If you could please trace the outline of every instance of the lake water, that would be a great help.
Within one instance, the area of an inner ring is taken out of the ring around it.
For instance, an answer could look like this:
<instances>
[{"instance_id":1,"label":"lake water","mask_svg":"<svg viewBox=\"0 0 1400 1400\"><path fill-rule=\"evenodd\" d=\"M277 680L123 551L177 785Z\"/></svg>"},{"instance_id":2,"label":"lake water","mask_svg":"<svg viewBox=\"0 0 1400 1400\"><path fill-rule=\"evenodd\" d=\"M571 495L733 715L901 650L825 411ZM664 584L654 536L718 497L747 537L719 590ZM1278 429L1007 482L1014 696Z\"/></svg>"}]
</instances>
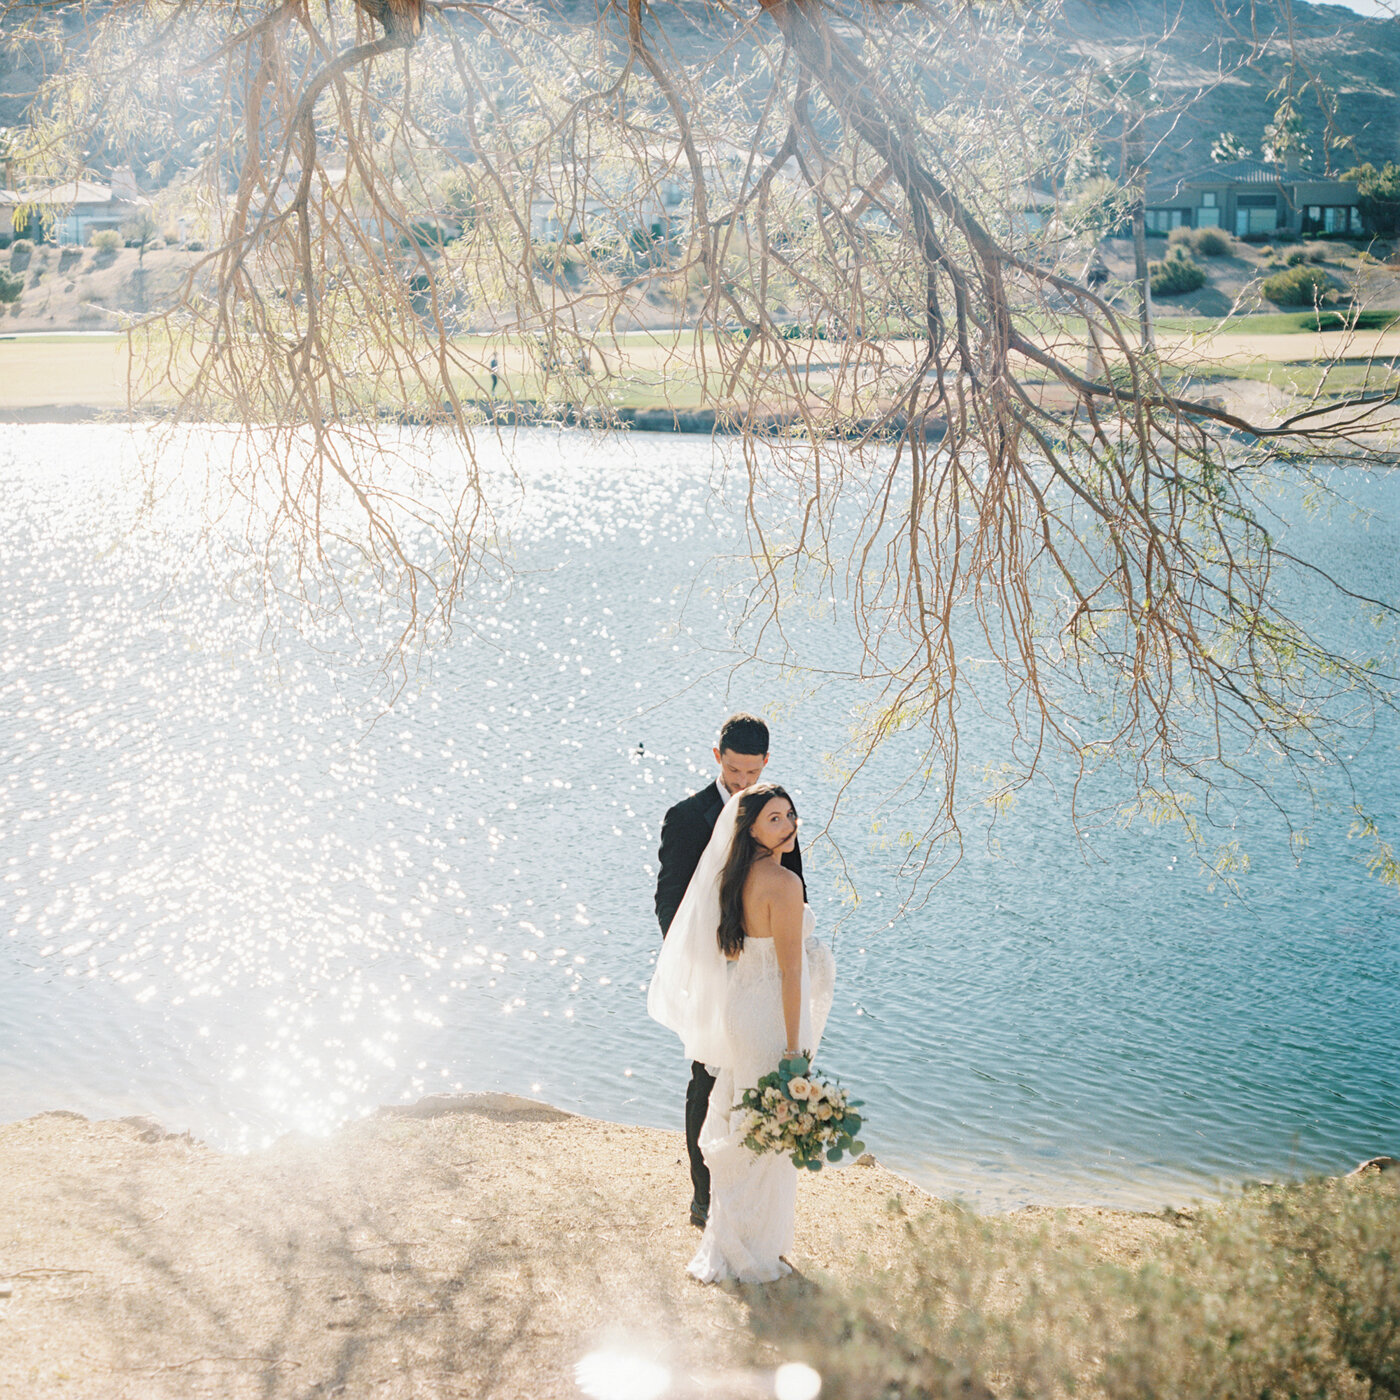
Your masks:
<instances>
[{"instance_id":1,"label":"lake water","mask_svg":"<svg viewBox=\"0 0 1400 1400\"><path fill-rule=\"evenodd\" d=\"M176 490L145 512L130 438L115 427L0 427L6 509L0 533L0 1119L69 1108L94 1117L146 1114L228 1149L253 1148L293 1129L317 1134L379 1105L452 1090L512 1090L599 1118L679 1128L686 1066L672 1037L644 1016L645 987L659 939L651 902L660 818L666 806L711 777L712 736L728 710L778 705L772 768L818 831L834 790L822 757L841 743L856 691L805 692L770 669L732 671L730 565L709 562L743 546L739 522L708 493L716 449L706 440L525 432L514 440L522 493L511 527L511 576L478 586L455 628L386 713L370 654L386 628L351 581L360 639L339 622L273 642L226 555L202 549L190 503ZM857 803L836 828L863 900L843 905L829 852L808 840L809 898L838 958L838 994L821 1060L866 1102L872 1151L923 1185L986 1205L1087 1201L1154 1207L1216 1192L1247 1178L1342 1169L1400 1144L1400 899L1369 876L1345 832L1348 795L1337 785L1335 812L1297 862L1266 812L1247 807L1236 832L1254 859L1239 900L1207 886L1177 832L1144 826L1100 831L1087 857L1049 793L1029 797L1001 827L995 853L978 840L919 910L901 916L892 865ZM1356 479L1377 518L1311 523L1315 542L1384 597L1400 593L1400 480ZM1400 819L1400 733L1387 723L1360 756L1358 790L1369 810ZM799 607L785 623L799 653L820 665L851 647L837 617Z\"/></svg>"}]
</instances>

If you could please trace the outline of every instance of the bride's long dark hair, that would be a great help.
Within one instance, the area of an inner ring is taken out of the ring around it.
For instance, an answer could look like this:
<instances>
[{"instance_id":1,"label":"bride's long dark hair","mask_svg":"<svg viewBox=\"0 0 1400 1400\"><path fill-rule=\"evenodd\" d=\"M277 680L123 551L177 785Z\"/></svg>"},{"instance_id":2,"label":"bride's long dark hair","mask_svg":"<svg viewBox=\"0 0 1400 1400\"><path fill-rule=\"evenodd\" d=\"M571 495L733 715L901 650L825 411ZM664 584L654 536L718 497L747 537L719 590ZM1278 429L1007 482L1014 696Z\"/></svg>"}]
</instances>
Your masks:
<instances>
[{"instance_id":1,"label":"bride's long dark hair","mask_svg":"<svg viewBox=\"0 0 1400 1400\"><path fill-rule=\"evenodd\" d=\"M743 949L746 937L743 914L743 894L747 876L755 860L768 852L750 833L766 804L777 797L792 803L789 794L779 784L765 783L748 788L740 797L736 813L736 827L720 880L719 894L720 912L718 940L721 951L728 957L737 956Z\"/></svg>"}]
</instances>

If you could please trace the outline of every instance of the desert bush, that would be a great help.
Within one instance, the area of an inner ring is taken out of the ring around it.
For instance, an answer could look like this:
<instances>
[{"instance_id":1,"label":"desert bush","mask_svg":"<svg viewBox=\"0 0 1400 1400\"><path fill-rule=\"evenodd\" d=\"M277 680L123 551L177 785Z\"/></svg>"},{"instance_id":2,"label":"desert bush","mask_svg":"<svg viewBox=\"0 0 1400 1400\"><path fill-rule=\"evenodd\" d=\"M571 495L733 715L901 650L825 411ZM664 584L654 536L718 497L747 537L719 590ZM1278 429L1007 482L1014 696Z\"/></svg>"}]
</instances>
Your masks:
<instances>
[{"instance_id":1,"label":"desert bush","mask_svg":"<svg viewBox=\"0 0 1400 1400\"><path fill-rule=\"evenodd\" d=\"M1180 249L1207 258L1227 256L1231 250L1231 240L1221 229L1209 227L1201 228L1183 228L1173 229L1168 237L1168 250Z\"/></svg>"},{"instance_id":2,"label":"desert bush","mask_svg":"<svg viewBox=\"0 0 1400 1400\"><path fill-rule=\"evenodd\" d=\"M1309 253L1303 249L1293 249L1285 257L1285 266L1292 267L1303 265L1309 261Z\"/></svg>"},{"instance_id":3,"label":"desert bush","mask_svg":"<svg viewBox=\"0 0 1400 1400\"><path fill-rule=\"evenodd\" d=\"M29 238L16 238L11 245L11 250L12 256L16 255L27 256L33 253L34 247L34 243Z\"/></svg>"},{"instance_id":4,"label":"desert bush","mask_svg":"<svg viewBox=\"0 0 1400 1400\"><path fill-rule=\"evenodd\" d=\"M1222 229L1206 227L1194 230L1192 246L1197 255L1208 258L1227 257L1232 251L1232 240Z\"/></svg>"},{"instance_id":5,"label":"desert bush","mask_svg":"<svg viewBox=\"0 0 1400 1400\"><path fill-rule=\"evenodd\" d=\"M123 237L119 230L113 229L105 229L92 232L89 240L90 246L97 251L103 253L114 253L123 246Z\"/></svg>"},{"instance_id":6,"label":"desert bush","mask_svg":"<svg viewBox=\"0 0 1400 1400\"><path fill-rule=\"evenodd\" d=\"M0 269L0 304L6 304L17 303L22 295L23 285L23 277L19 275Z\"/></svg>"},{"instance_id":7,"label":"desert bush","mask_svg":"<svg viewBox=\"0 0 1400 1400\"><path fill-rule=\"evenodd\" d=\"M1320 268L1297 264L1282 270L1265 279L1262 290L1265 297L1279 306L1314 306L1330 288L1330 279Z\"/></svg>"},{"instance_id":8,"label":"desert bush","mask_svg":"<svg viewBox=\"0 0 1400 1400\"><path fill-rule=\"evenodd\" d=\"M800 1354L823 1375L823 1396L836 1400L883 1396L1093 1395L1108 1400L1141 1400L1143 1396L1327 1397L1331 1400L1372 1400L1400 1396L1400 1187L1381 1176L1257 1190L1190 1217L1176 1216L1177 1230L1148 1246L1149 1262L1136 1267L1104 1262L1086 1234L1071 1242L1048 1220L1039 1232L947 1206L906 1226L904 1245L895 1261L872 1265L868 1281L846 1292L810 1290L797 1297L775 1289L754 1314L757 1332L802 1339Z\"/></svg>"},{"instance_id":9,"label":"desert bush","mask_svg":"<svg viewBox=\"0 0 1400 1400\"><path fill-rule=\"evenodd\" d=\"M1164 261L1151 263L1149 267L1151 290L1154 296L1170 298L1194 292L1204 286L1207 280L1206 272L1186 254L1182 245L1177 245Z\"/></svg>"},{"instance_id":10,"label":"desert bush","mask_svg":"<svg viewBox=\"0 0 1400 1400\"><path fill-rule=\"evenodd\" d=\"M1321 330L1388 330L1400 322L1400 311L1393 310L1348 308L1344 310L1316 310L1303 319L1310 328Z\"/></svg>"}]
</instances>

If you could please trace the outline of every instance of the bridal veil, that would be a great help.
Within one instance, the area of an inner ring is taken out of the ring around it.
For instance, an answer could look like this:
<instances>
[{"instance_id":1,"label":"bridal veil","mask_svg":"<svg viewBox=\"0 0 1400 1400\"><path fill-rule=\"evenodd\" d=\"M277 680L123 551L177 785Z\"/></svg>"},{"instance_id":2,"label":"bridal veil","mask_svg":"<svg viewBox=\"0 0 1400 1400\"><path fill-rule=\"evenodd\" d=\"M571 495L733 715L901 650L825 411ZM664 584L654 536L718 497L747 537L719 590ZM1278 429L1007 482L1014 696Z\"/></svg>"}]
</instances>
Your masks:
<instances>
[{"instance_id":1,"label":"bridal veil","mask_svg":"<svg viewBox=\"0 0 1400 1400\"><path fill-rule=\"evenodd\" d=\"M709 1064L725 1064L729 1053L723 1024L728 965L718 943L720 880L736 827L739 794L729 798L716 821L714 830L663 942L648 993L648 1014L681 1036L687 1058Z\"/></svg>"}]
</instances>

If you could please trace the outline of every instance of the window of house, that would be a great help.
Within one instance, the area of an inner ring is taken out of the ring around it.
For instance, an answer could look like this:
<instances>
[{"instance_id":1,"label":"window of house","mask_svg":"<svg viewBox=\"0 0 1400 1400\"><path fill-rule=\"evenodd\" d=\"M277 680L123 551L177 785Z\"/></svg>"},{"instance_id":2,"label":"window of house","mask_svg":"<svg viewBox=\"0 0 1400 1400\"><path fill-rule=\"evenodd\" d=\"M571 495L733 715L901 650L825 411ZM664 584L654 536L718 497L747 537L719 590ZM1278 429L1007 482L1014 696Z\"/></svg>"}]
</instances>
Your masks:
<instances>
[{"instance_id":1,"label":"window of house","mask_svg":"<svg viewBox=\"0 0 1400 1400\"><path fill-rule=\"evenodd\" d=\"M1213 208L1217 207L1217 194L1213 191L1204 191L1201 197L1201 206L1204 208Z\"/></svg>"},{"instance_id":2,"label":"window of house","mask_svg":"<svg viewBox=\"0 0 1400 1400\"><path fill-rule=\"evenodd\" d=\"M1279 226L1277 199L1274 194L1258 195L1240 194L1236 200L1236 236L1271 233Z\"/></svg>"},{"instance_id":3,"label":"window of house","mask_svg":"<svg viewBox=\"0 0 1400 1400\"><path fill-rule=\"evenodd\" d=\"M1360 211L1355 205L1328 206L1308 205L1304 211L1303 228L1304 233L1319 233L1340 235L1361 233Z\"/></svg>"}]
</instances>

